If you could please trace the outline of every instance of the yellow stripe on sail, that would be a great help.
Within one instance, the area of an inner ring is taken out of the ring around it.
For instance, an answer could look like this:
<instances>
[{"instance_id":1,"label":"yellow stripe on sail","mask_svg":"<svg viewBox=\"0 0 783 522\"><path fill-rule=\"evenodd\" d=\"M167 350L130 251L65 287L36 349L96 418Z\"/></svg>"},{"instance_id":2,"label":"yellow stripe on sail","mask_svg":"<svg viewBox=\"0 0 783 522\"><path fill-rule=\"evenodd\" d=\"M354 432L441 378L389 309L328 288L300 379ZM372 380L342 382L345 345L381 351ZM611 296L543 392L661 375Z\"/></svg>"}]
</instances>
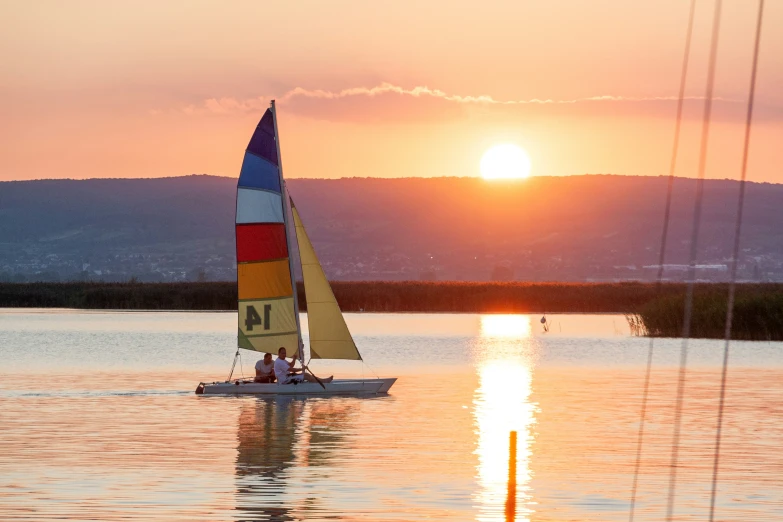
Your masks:
<instances>
[{"instance_id":1,"label":"yellow stripe on sail","mask_svg":"<svg viewBox=\"0 0 783 522\"><path fill-rule=\"evenodd\" d=\"M296 208L292 204L291 209L293 215L301 261L305 291L308 308L308 319L311 353L311 358L360 360L361 356L352 338L331 288L319 262L316 254L304 228Z\"/></svg>"},{"instance_id":2,"label":"yellow stripe on sail","mask_svg":"<svg viewBox=\"0 0 783 522\"><path fill-rule=\"evenodd\" d=\"M246 337L240 330L239 335L239 348L268 353L277 354L280 347L287 347L287 357L296 356L298 343L298 334L296 331L286 334L264 336Z\"/></svg>"},{"instance_id":3,"label":"yellow stripe on sail","mask_svg":"<svg viewBox=\"0 0 783 522\"><path fill-rule=\"evenodd\" d=\"M258 299L287 296L293 294L288 258L281 260L253 263L241 263L237 265L238 287L238 296L239 300Z\"/></svg>"},{"instance_id":4,"label":"yellow stripe on sail","mask_svg":"<svg viewBox=\"0 0 783 522\"><path fill-rule=\"evenodd\" d=\"M239 329L246 337L265 336L285 333L296 332L297 328L294 312L294 300L293 296L277 299L262 299L238 302L239 324ZM285 346L289 350L294 347Z\"/></svg>"}]
</instances>

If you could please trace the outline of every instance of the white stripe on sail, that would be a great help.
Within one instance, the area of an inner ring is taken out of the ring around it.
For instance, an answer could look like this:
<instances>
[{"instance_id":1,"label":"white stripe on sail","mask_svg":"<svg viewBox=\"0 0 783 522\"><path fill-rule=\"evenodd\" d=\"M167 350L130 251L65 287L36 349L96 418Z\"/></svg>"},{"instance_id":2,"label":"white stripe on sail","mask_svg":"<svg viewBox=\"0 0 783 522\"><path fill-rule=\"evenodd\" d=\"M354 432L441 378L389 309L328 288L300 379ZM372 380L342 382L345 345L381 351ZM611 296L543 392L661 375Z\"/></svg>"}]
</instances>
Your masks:
<instances>
[{"instance_id":1,"label":"white stripe on sail","mask_svg":"<svg viewBox=\"0 0 783 522\"><path fill-rule=\"evenodd\" d=\"M282 200L280 195L268 191L242 188L238 188L237 193L236 223L283 223L283 213Z\"/></svg>"}]
</instances>

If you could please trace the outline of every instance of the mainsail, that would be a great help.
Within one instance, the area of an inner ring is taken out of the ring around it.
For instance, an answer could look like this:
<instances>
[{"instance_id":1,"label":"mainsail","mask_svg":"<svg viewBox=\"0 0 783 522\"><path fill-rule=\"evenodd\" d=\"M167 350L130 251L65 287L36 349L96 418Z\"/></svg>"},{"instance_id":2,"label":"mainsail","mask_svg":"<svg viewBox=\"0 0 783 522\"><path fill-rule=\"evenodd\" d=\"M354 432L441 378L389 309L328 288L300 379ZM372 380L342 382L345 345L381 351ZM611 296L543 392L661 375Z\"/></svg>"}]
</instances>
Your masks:
<instances>
[{"instance_id":1,"label":"mainsail","mask_svg":"<svg viewBox=\"0 0 783 522\"><path fill-rule=\"evenodd\" d=\"M245 349L275 353L281 345L287 348L289 354L296 353L300 338L289 249L290 242L287 233L287 214L283 197L283 185L279 159L274 106L265 112L254 133L246 150L237 187L236 210L236 239L239 331L238 346Z\"/></svg>"},{"instance_id":2,"label":"mainsail","mask_svg":"<svg viewBox=\"0 0 783 522\"><path fill-rule=\"evenodd\" d=\"M338 359L361 360L361 356L348 329L338 304L303 225L297 209L291 201L291 206L302 268L308 315L310 354L312 359Z\"/></svg>"}]
</instances>

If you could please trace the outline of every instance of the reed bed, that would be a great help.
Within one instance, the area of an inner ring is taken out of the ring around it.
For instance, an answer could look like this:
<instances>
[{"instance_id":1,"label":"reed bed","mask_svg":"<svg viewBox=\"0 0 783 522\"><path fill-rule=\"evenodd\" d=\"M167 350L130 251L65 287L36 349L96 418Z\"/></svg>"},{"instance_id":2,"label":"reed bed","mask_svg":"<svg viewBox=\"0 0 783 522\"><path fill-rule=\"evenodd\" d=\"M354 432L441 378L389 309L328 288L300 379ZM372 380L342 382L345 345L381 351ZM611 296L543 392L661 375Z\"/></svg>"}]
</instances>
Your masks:
<instances>
[{"instance_id":1,"label":"reed bed","mask_svg":"<svg viewBox=\"0 0 783 522\"><path fill-rule=\"evenodd\" d=\"M783 285L740 285L737 290L733 315L731 338L738 340L783 340ZM683 323L685 303L685 294L656 298L644 306L640 312L632 317L630 322L642 325L640 333L655 337L680 337L683 332ZM695 292L693 304L690 337L707 338L719 339L725 337L725 329L728 290L723 284L718 288L700 288Z\"/></svg>"},{"instance_id":2,"label":"reed bed","mask_svg":"<svg viewBox=\"0 0 783 522\"><path fill-rule=\"evenodd\" d=\"M611 284L494 282L336 282L332 284L336 296L343 310L350 311L385 312L429 312L518 313L618 313L635 312L657 295L654 285L643 283L623 283ZM670 295L682 291L682 285L672 285L662 289L663 294Z\"/></svg>"},{"instance_id":3,"label":"reed bed","mask_svg":"<svg viewBox=\"0 0 783 522\"><path fill-rule=\"evenodd\" d=\"M67 282L69 283L0 283L0 307L102 309L137 310L237 310L237 296L236 283L131 283Z\"/></svg>"},{"instance_id":4,"label":"reed bed","mask_svg":"<svg viewBox=\"0 0 783 522\"><path fill-rule=\"evenodd\" d=\"M445 282L332 282L334 293L343 311L352 312L507 313L625 313L635 334L659 337L677 337L681 335L686 286L679 283L657 285L649 283L601 283ZM71 282L67 283L0 283L0 307L148 310L236 310L237 288L234 282L152 283L117 283ZM743 284L738 286L732 336L737 339L760 340L783 340L783 284ZM727 284L696 284L691 336L707 338L723 338L726 309ZM306 298L301 282L298 286L301 311L307 311Z\"/></svg>"}]
</instances>

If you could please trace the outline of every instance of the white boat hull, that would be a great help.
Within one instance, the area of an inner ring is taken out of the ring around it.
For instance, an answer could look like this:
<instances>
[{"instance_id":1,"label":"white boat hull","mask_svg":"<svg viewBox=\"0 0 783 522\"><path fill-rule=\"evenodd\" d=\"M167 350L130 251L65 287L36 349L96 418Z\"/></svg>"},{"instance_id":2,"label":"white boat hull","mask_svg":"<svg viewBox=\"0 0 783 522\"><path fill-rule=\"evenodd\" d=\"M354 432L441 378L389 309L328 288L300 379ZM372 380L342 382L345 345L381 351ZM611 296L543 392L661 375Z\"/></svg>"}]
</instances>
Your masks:
<instances>
[{"instance_id":1,"label":"white boat hull","mask_svg":"<svg viewBox=\"0 0 783 522\"><path fill-rule=\"evenodd\" d=\"M245 380L238 380L226 382L200 383L196 390L196 394L213 395L242 395L246 394L270 396L285 395L312 395L369 394L383 394L388 392L392 385L396 382L397 378L386 378L382 379L336 379L329 383L325 383L323 387L317 383L305 383L281 385L277 384L257 383Z\"/></svg>"}]
</instances>

